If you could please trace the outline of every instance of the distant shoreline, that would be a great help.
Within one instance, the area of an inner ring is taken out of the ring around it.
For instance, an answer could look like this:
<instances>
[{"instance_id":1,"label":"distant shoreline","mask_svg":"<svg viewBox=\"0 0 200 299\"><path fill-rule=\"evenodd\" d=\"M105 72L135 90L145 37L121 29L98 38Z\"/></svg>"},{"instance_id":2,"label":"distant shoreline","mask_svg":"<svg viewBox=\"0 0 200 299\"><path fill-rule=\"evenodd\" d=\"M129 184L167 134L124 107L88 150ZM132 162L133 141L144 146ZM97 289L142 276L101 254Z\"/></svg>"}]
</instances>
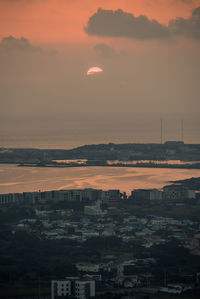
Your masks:
<instances>
[{"instance_id":1,"label":"distant shoreline","mask_svg":"<svg viewBox=\"0 0 200 299\"><path fill-rule=\"evenodd\" d=\"M126 164L120 164L122 163L116 164L91 163L81 164L76 163L72 164L67 164L61 163L63 164L56 163L58 164L44 163L31 163L13 162L10 161L8 162L3 161L5 162L0 162L0 166L2 164L10 164L15 165L21 167L26 167L51 168L64 168L85 167L120 167L125 168L123 167L140 168L162 168L167 169L165 168L174 169L200 169L200 163L192 164L167 164L169 163L164 164L146 163Z\"/></svg>"},{"instance_id":2,"label":"distant shoreline","mask_svg":"<svg viewBox=\"0 0 200 299\"><path fill-rule=\"evenodd\" d=\"M120 163L116 164L90 163L80 164L76 163L72 164L61 164L57 163L55 166L55 164L47 163L46 164L40 163L19 163L21 164L16 163L12 163L12 164L16 164L20 167L44 167L63 168L82 167L125 167L142 168L140 167L147 168L161 168L180 169L200 169L200 163L188 165L189 164L180 164L182 165L176 164L167 164L169 163L163 164L147 163L127 164L122 164Z\"/></svg>"},{"instance_id":3,"label":"distant shoreline","mask_svg":"<svg viewBox=\"0 0 200 299\"><path fill-rule=\"evenodd\" d=\"M182 141L168 141L163 144L138 144L134 143L126 144L113 144L115 143L86 145L69 150L54 150L26 149L10 149L0 148L0 164L16 164L21 167L54 167L58 168L87 167L95 166L108 167L156 168L171 169L200 169L200 144L186 144Z\"/></svg>"}]
</instances>

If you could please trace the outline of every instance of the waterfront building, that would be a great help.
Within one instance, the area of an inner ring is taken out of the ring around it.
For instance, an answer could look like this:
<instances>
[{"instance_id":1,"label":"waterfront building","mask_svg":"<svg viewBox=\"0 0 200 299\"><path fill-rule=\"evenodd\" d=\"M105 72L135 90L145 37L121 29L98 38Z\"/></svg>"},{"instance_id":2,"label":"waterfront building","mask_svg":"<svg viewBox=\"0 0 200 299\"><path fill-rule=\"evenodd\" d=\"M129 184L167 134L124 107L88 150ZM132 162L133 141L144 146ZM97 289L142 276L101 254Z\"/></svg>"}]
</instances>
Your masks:
<instances>
[{"instance_id":1,"label":"waterfront building","mask_svg":"<svg viewBox=\"0 0 200 299\"><path fill-rule=\"evenodd\" d=\"M18 202L22 202L23 198L23 194L19 193L10 193L6 194L0 194L0 205L6 205L13 204Z\"/></svg>"},{"instance_id":2,"label":"waterfront building","mask_svg":"<svg viewBox=\"0 0 200 299\"><path fill-rule=\"evenodd\" d=\"M162 200L162 192L160 190L156 189L136 189L131 192L131 195L132 199L137 200L153 201L154 200Z\"/></svg>"},{"instance_id":3,"label":"waterfront building","mask_svg":"<svg viewBox=\"0 0 200 299\"><path fill-rule=\"evenodd\" d=\"M163 199L168 200L177 200L194 199L195 197L195 192L194 190L190 190L183 186L173 185L168 185L170 186L165 186L163 189Z\"/></svg>"},{"instance_id":4,"label":"waterfront building","mask_svg":"<svg viewBox=\"0 0 200 299\"><path fill-rule=\"evenodd\" d=\"M110 190L102 191L102 200L106 201L107 200L120 200L122 196L123 195L119 192L121 191L117 189L114 189Z\"/></svg>"}]
</instances>

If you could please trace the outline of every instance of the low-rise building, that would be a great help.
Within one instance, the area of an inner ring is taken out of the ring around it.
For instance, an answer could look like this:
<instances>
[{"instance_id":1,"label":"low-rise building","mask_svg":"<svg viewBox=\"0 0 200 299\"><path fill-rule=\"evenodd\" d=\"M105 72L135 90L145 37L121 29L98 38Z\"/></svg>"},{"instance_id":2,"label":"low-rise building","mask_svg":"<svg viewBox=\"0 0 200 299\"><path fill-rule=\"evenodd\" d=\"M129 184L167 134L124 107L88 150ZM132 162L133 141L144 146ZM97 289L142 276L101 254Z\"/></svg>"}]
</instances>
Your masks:
<instances>
[{"instance_id":1,"label":"low-rise building","mask_svg":"<svg viewBox=\"0 0 200 299\"><path fill-rule=\"evenodd\" d=\"M127 288L132 288L139 285L140 282L137 275L131 275L127 276L120 276L116 278L116 283L122 287Z\"/></svg>"},{"instance_id":2,"label":"low-rise building","mask_svg":"<svg viewBox=\"0 0 200 299\"><path fill-rule=\"evenodd\" d=\"M117 274L118 276L131 275L135 272L136 266L136 261L134 260L129 260L131 261L126 261L122 263L117 266Z\"/></svg>"},{"instance_id":3,"label":"low-rise building","mask_svg":"<svg viewBox=\"0 0 200 299\"><path fill-rule=\"evenodd\" d=\"M104 214L101 208L101 202L98 200L95 205L85 206L84 207L84 213L87 215L93 216L98 215L102 215Z\"/></svg>"},{"instance_id":4,"label":"low-rise building","mask_svg":"<svg viewBox=\"0 0 200 299\"><path fill-rule=\"evenodd\" d=\"M101 267L97 264L80 263L79 262L78 264L77 262L76 267L79 271L88 272L93 272L95 273L99 272L100 268Z\"/></svg>"}]
</instances>

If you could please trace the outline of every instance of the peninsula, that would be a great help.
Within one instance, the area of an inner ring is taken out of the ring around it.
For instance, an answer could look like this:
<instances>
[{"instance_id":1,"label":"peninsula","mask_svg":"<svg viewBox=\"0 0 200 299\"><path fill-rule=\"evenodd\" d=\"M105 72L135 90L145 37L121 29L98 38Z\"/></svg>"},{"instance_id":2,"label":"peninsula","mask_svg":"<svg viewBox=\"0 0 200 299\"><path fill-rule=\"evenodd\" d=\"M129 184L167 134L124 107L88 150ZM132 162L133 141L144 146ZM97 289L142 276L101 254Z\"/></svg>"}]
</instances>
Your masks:
<instances>
[{"instance_id":1,"label":"peninsula","mask_svg":"<svg viewBox=\"0 0 200 299\"><path fill-rule=\"evenodd\" d=\"M0 148L0 163L12 163L20 165L18 166L39 167L84 167L92 166L127 167L142 167L165 168L175 168L198 169L200 168L200 144L186 144L180 141L168 141L163 144L138 144L134 143L124 144L118 144L110 143L106 144L88 145L81 146L73 149L45 149L23 148Z\"/></svg>"}]
</instances>

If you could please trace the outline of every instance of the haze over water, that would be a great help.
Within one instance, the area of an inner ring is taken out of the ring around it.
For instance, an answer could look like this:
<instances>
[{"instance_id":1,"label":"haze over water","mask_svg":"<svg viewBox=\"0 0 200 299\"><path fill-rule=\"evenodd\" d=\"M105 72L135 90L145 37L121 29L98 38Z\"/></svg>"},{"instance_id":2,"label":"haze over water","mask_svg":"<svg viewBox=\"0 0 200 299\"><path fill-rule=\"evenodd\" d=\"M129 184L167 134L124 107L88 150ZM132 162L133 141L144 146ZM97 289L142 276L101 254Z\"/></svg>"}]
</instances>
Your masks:
<instances>
[{"instance_id":1,"label":"haze over water","mask_svg":"<svg viewBox=\"0 0 200 299\"><path fill-rule=\"evenodd\" d=\"M0 128L0 147L17 148L30 148L53 149L69 149L88 144L115 143L160 143L160 115L133 115L131 116L122 114L112 119L104 113L104 115L94 117L91 113L86 118L77 120L77 117L73 121L69 120L66 115L66 120L60 119L55 122L54 119L50 123L43 120L41 124L40 121L35 122L31 121L26 125L22 122L18 123L10 124L6 127L2 126ZM174 116L167 116L163 120L163 143L166 141L177 141L181 140L180 119ZM185 143L200 143L199 134L199 126L194 120L188 119L184 119L184 134L183 138Z\"/></svg>"},{"instance_id":2,"label":"haze over water","mask_svg":"<svg viewBox=\"0 0 200 299\"><path fill-rule=\"evenodd\" d=\"M8 165L2 164L0 168L0 193L15 193L50 190L88 188L105 189L103 190L112 189L120 189L121 191L125 191L130 195L131 190L141 188L161 188L165 185L167 185L169 181L184 179L192 177L200 177L200 170L191 169L159 169L153 168L109 167L81 167L65 168L19 167L15 165Z\"/></svg>"},{"instance_id":3,"label":"haze over water","mask_svg":"<svg viewBox=\"0 0 200 299\"><path fill-rule=\"evenodd\" d=\"M163 130L162 141L182 140L186 143L200 143L200 100L199 80L200 76L200 36L199 31L200 9L199 0L155 0L136 0L132 1L114 0L107 1L103 0L61 1L54 0L36 1L19 0L15 1L0 0L0 21L1 25L0 40L0 147L25 148L68 149L87 144L112 143L161 143L160 122L162 118ZM62 169L22 168L12 165L1 165L0 192L17 192L66 188L119 188L126 191L136 188L162 187L168 180L186 178L200 175L198 170L107 168L84 168ZM103 68L102 76L88 78L86 73L93 65Z\"/></svg>"}]
</instances>

